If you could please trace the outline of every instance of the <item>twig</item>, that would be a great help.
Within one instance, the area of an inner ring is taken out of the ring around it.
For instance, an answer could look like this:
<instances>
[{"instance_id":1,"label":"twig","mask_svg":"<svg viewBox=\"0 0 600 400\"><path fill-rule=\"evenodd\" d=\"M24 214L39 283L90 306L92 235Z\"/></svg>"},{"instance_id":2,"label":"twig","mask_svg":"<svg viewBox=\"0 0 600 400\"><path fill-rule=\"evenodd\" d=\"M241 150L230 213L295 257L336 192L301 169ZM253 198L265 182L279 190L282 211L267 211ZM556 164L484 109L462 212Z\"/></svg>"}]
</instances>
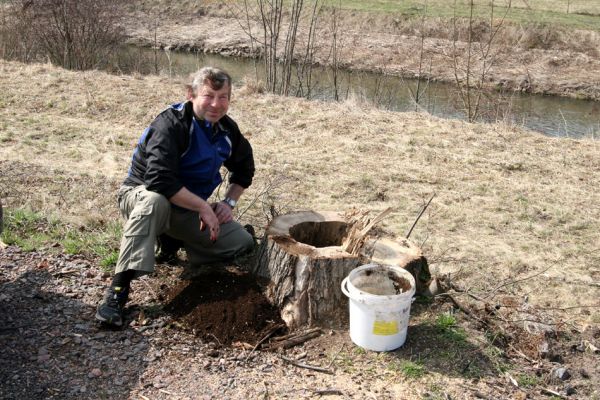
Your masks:
<instances>
[{"instance_id":1,"label":"twig","mask_svg":"<svg viewBox=\"0 0 600 400\"><path fill-rule=\"evenodd\" d=\"M214 334L210 333L208 333L208 335L213 337L215 339L219 346L222 346L222 344L219 340Z\"/></svg>"},{"instance_id":2,"label":"twig","mask_svg":"<svg viewBox=\"0 0 600 400\"><path fill-rule=\"evenodd\" d=\"M268 333L261 339L257 342L257 343L251 350L246 357L246 362L253 353L253 352L257 350L260 346L262 344L267 340L276 332L280 329L286 326L284 325L286 324L278 324L270 329Z\"/></svg>"},{"instance_id":3,"label":"twig","mask_svg":"<svg viewBox=\"0 0 600 400\"><path fill-rule=\"evenodd\" d=\"M533 364L534 363L536 363L536 361L532 359L517 349L511 344L509 343L508 345L515 353L523 358L527 361Z\"/></svg>"},{"instance_id":4,"label":"twig","mask_svg":"<svg viewBox=\"0 0 600 400\"><path fill-rule=\"evenodd\" d=\"M485 296L484 299L488 298L494 294L500 289L507 286L514 285L514 284L528 280L540 275L546 272L556 264L554 263L553 263L546 268L536 273L521 279L509 281L499 285L490 291L490 293Z\"/></svg>"},{"instance_id":5,"label":"twig","mask_svg":"<svg viewBox=\"0 0 600 400\"><path fill-rule=\"evenodd\" d=\"M426 210L433 199L435 197L436 193L434 192L428 202L424 205L422 209L416 218L414 222L409 230L405 236L407 240L409 238L414 228L423 214Z\"/></svg>"},{"instance_id":6,"label":"twig","mask_svg":"<svg viewBox=\"0 0 600 400\"><path fill-rule=\"evenodd\" d=\"M478 317L469 309L460 302L453 296L449 293L441 293L440 296L445 296L449 298L455 306L468 316L481 323L486 326L490 325L489 324L489 323L483 320Z\"/></svg>"},{"instance_id":7,"label":"twig","mask_svg":"<svg viewBox=\"0 0 600 400\"><path fill-rule=\"evenodd\" d=\"M542 388L541 391L542 394L546 394L548 395L555 396L562 399L567 399L567 397L562 395L559 393L550 389Z\"/></svg>"},{"instance_id":8,"label":"twig","mask_svg":"<svg viewBox=\"0 0 600 400\"><path fill-rule=\"evenodd\" d=\"M480 297L473 294L468 290L461 288L457 286L454 283L450 282L448 284L450 288L459 293L463 293L472 298L475 300L480 301L485 303L485 300Z\"/></svg>"},{"instance_id":9,"label":"twig","mask_svg":"<svg viewBox=\"0 0 600 400\"><path fill-rule=\"evenodd\" d=\"M344 348L345 347L345 343L342 343L342 344L339 350L334 356L329 364L327 368L330 369L332 366L334 362L337 357L341 352Z\"/></svg>"},{"instance_id":10,"label":"twig","mask_svg":"<svg viewBox=\"0 0 600 400\"><path fill-rule=\"evenodd\" d=\"M141 394L138 394L139 397L144 400L150 400L149 398Z\"/></svg>"},{"instance_id":11,"label":"twig","mask_svg":"<svg viewBox=\"0 0 600 400\"><path fill-rule=\"evenodd\" d=\"M330 395L336 395L343 396L344 394L344 392L338 389L323 389L319 390L312 390L315 395L325 396Z\"/></svg>"},{"instance_id":12,"label":"twig","mask_svg":"<svg viewBox=\"0 0 600 400\"><path fill-rule=\"evenodd\" d=\"M161 328L165 326L165 322L163 321L156 323L151 325L143 326L138 329L137 330L138 333L141 333L149 329L157 328Z\"/></svg>"},{"instance_id":13,"label":"twig","mask_svg":"<svg viewBox=\"0 0 600 400\"><path fill-rule=\"evenodd\" d=\"M310 365L298 362L297 361L287 357L280 355L280 358L285 361L297 367L302 368L313 370L319 372L333 375L335 373L334 372L326 368Z\"/></svg>"},{"instance_id":14,"label":"twig","mask_svg":"<svg viewBox=\"0 0 600 400\"><path fill-rule=\"evenodd\" d=\"M274 343L272 343L266 348L269 349L282 348L286 349L297 345L303 343L320 335L321 333L320 329L315 329L317 330L312 330L305 333L300 334L296 335L284 340L276 340L277 338L274 339Z\"/></svg>"},{"instance_id":15,"label":"twig","mask_svg":"<svg viewBox=\"0 0 600 400\"><path fill-rule=\"evenodd\" d=\"M314 332L319 332L322 330L319 328L313 328L300 333L297 332L286 335L280 336L273 338L273 341L282 341L286 340L303 335L307 335Z\"/></svg>"}]
</instances>

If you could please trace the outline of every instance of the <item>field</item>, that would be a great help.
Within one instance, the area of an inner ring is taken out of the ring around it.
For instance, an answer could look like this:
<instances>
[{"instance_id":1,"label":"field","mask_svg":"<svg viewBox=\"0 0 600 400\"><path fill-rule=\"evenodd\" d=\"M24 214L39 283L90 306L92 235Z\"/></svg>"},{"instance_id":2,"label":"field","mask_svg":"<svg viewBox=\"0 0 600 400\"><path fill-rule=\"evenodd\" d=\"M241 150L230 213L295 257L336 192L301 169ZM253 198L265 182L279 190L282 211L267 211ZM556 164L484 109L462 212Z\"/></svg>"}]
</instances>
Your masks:
<instances>
[{"instance_id":1,"label":"field","mask_svg":"<svg viewBox=\"0 0 600 400\"><path fill-rule=\"evenodd\" d=\"M507 14L508 20L516 24L535 23L552 25L556 24L571 28L598 30L598 17L600 13L600 2L584 0L575 1L563 0L531 0L527 1L519 0L510 1L506 0L494 1L495 15L499 16L505 13L510 2L510 9ZM430 17L440 17L447 18L455 16L464 17L468 16L470 12L470 1L464 0L455 1L433 0L423 1L405 0L398 1L392 0L366 1L345 0L340 2L333 1L329 2L332 6L340 4L343 9L371 12L398 13L406 15L419 16L425 14ZM486 0L474 0L474 15L478 17L489 18L491 2Z\"/></svg>"},{"instance_id":2,"label":"field","mask_svg":"<svg viewBox=\"0 0 600 400\"><path fill-rule=\"evenodd\" d=\"M57 333L50 319L35 328L51 344L37 356L40 381L48 380L64 398L71 396L45 354L67 357L71 379L98 398L116 393L123 397L176 398L290 398L318 396L316 389L335 389L333 396L360 398L472 398L481 395L493 398L539 397L544 389L566 394L569 385L583 398L599 398L597 354L586 343L598 345L600 278L600 205L598 201L600 141L553 139L512 126L475 124L437 119L423 114L383 112L357 100L334 104L257 93L255 84L235 88L231 114L254 146L258 176L239 207L241 221L263 229L271 208L281 212L307 209L344 211L353 207L377 213L390 206L393 212L380 227L391 235L403 236L426 200L435 192L434 200L411 237L423 247L433 273L476 297L455 293L464 305L478 298L498 307L501 327L521 331L520 340L502 344L443 297L415 306L407 346L391 354L366 353L352 346L345 331L334 332L286 354L335 369L333 376L291 369L276 354L260 353L241 361L248 354L236 348L218 348L216 360L205 355L215 350L169 324L146 330L134 327L123 332L101 332L90 323L117 248L120 220L115 203L115 192L126 171L133 144L143 129L162 108L182 98L182 84L165 77L114 76L98 72L70 72L45 64L28 65L2 61L0 67L0 194L6 215L3 241L36 251L22 254L11 247L2 254L3 303L8 311L18 302L40 301L17 293L37 293L49 303L78 301L77 308L65 315L69 328ZM112 365L127 341L144 345L144 363L131 364L141 353L129 356L126 384L114 388L111 368L98 374L94 365ZM168 270L136 286L137 300L150 319L161 302L149 304L145 296L174 274ZM70 328L91 339L100 354L81 351L86 342L73 342ZM547 335L525 329L522 322L532 320L550 327ZM559 358L545 359L536 346L546 339ZM87 260L80 276L61 272L64 265L83 262ZM555 377L554 369L564 365L574 375L566 384ZM2 366L3 381L12 381L10 358ZM1 337L8 349L18 349L10 332ZM570 346L581 346L581 352L570 352ZM17 387L7 383L4 391Z\"/></svg>"}]
</instances>

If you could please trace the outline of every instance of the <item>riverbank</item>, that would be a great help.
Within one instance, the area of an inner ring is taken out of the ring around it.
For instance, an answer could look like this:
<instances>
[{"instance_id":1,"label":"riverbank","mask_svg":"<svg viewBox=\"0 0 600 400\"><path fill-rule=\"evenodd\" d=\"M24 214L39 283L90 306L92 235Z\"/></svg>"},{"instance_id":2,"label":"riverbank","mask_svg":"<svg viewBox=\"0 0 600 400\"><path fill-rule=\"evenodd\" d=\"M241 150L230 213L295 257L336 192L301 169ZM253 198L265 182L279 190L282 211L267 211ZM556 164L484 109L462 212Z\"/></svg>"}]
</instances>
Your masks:
<instances>
[{"instance_id":1,"label":"riverbank","mask_svg":"<svg viewBox=\"0 0 600 400\"><path fill-rule=\"evenodd\" d=\"M516 91L596 100L600 100L600 36L599 32L576 30L570 31L555 27L524 26L507 24L498 36L492 50L494 60L483 85L492 90ZM449 55L456 44L458 54L466 54L467 42L450 40L453 28L447 20L432 17L420 26L418 19L409 19L386 14L361 13L345 11L338 15L338 65L346 69L374 72L410 78L418 77L445 82L455 82L453 59ZM192 1L186 3L187 8L154 5L142 1L136 11L132 11L125 24L130 43L137 45L214 53L229 56L255 57L258 51L248 37L245 19L232 4L201 6ZM327 23L316 34L315 61L321 65L331 65L332 31ZM259 28L256 23L250 24L252 33L258 36ZM301 39L298 44L299 48L306 39ZM421 57L421 42L423 46L423 57ZM420 33L425 32L423 42ZM474 51L480 51L477 43Z\"/></svg>"},{"instance_id":2,"label":"riverbank","mask_svg":"<svg viewBox=\"0 0 600 400\"><path fill-rule=\"evenodd\" d=\"M591 398L599 393L597 354L571 349L585 339L597 345L600 256L596 234L600 231L600 205L597 200L600 142L592 140L553 139L516 127L443 120L423 114L386 112L355 102L328 103L256 93L251 87L236 88L230 113L253 145L257 166L256 180L240 202L241 221L263 229L269 211L365 209L375 214L389 207L393 210L380 229L403 236L432 192L436 196L410 237L421 245L435 275L452 277L452 282L480 297L487 296L502 311L512 309L530 313L561 335L555 351L574 376L568 384L574 386L579 396ZM94 307L109 279L92 260L84 265L74 257L50 255L65 250L53 241L34 253L23 254L14 249L2 254L2 284L26 287L0 299L11 304L44 301L66 312L66 337L43 334L44 345L29 372L42 368L41 379L56 379L51 388L88 388L92 398L108 395L107 388L120 396L166 398L165 391L196 399L199 393L222 398L295 397L308 387L339 390L357 398L422 398L432 393L457 398L483 394L491 398L535 397L547 386L564 393L566 383L552 378L557 362L539 358L535 340L525 358L536 358L536 371L526 359L489 338L489 332L460 312L453 314L444 299L414 306L407 345L397 352L382 355L356 350L344 330L326 333L319 340L286 353L288 357L303 357L304 362L335 368L333 376L292 369L275 354L258 352L250 360L241 348L213 348L170 323L141 331L139 325L120 332L101 331L93 322ZM121 221L115 203L115 192L127 169L133 145L144 128L161 109L183 97L182 84L160 76L117 76L95 71L73 72L47 65L0 62L0 195L7 214L20 207L70 223L72 231L91 232ZM134 288L135 300L144 307L152 290L159 291L166 275L176 280L174 269L167 268ZM127 382L114 387L114 357L140 343L146 344L126 362ZM54 374L57 356L67 357L68 375L79 383L63 383L64 373ZM452 315L457 325L439 327L438 316ZM157 298L145 312L147 319L161 306ZM37 347L17 348L8 342L7 347L30 355ZM523 383L519 388L507 382L507 372ZM54 332L52 327L36 323L35 332ZM82 269L80 275L60 270L64 266ZM105 353L112 368L100 368ZM32 303L30 317L43 306ZM28 360L15 361L15 368L27 364ZM409 376L408 367L422 372Z\"/></svg>"}]
</instances>

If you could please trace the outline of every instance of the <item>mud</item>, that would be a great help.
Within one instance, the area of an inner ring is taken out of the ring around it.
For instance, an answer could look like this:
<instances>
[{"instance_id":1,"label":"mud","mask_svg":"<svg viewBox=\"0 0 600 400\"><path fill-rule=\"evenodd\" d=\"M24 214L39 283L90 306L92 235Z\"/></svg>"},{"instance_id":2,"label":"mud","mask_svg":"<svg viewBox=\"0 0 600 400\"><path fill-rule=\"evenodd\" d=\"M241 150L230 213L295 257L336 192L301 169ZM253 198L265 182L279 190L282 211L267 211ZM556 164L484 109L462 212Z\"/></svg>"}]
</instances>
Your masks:
<instances>
[{"instance_id":1,"label":"mud","mask_svg":"<svg viewBox=\"0 0 600 400\"><path fill-rule=\"evenodd\" d=\"M195 277L190 280L180 281L173 286L165 289L165 311L171 315L198 336L208 341L216 341L220 344L230 344L236 342L243 342L254 345L261 339L276 325L283 324L278 309L270 304L262 292L254 277L246 272L235 269L222 269L209 272Z\"/></svg>"}]
</instances>

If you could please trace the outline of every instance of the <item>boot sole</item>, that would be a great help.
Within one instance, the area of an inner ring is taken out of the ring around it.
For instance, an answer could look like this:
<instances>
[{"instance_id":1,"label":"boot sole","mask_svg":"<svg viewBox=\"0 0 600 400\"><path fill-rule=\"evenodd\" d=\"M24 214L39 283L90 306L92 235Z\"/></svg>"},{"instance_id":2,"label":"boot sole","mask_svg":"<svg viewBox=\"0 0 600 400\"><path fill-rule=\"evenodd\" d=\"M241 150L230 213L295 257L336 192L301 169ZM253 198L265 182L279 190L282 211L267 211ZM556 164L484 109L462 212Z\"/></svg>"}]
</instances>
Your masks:
<instances>
[{"instance_id":1,"label":"boot sole","mask_svg":"<svg viewBox=\"0 0 600 400\"><path fill-rule=\"evenodd\" d=\"M108 325L116 327L122 327L123 323L123 321L113 321L104 317L97 312L95 315L96 320L97 320Z\"/></svg>"}]
</instances>

